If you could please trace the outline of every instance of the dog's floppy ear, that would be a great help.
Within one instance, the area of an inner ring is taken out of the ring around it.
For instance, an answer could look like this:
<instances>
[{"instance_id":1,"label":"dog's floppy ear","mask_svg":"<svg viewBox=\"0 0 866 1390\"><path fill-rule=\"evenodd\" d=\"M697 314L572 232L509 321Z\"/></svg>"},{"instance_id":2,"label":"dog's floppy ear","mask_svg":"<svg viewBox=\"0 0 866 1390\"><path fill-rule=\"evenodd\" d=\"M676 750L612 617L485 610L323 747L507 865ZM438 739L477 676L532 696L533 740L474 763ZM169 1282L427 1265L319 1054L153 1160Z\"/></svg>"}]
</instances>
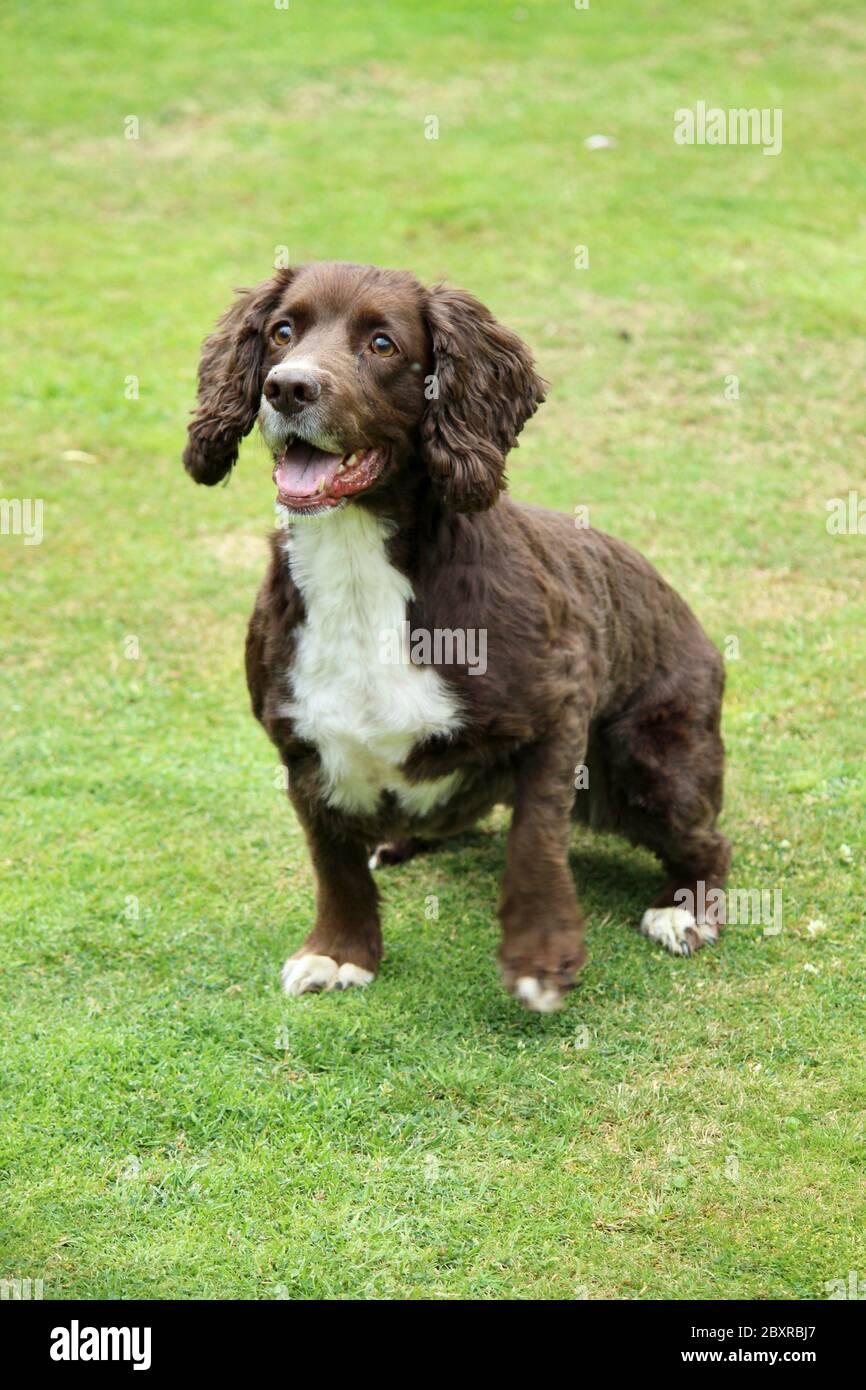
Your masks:
<instances>
[{"instance_id":1,"label":"dog's floppy ear","mask_svg":"<svg viewBox=\"0 0 866 1390\"><path fill-rule=\"evenodd\" d=\"M460 512L484 510L495 502L504 484L505 459L525 422L544 400L544 383L535 373L530 352L517 336L498 322L486 307L465 291L438 284L427 292L425 312L434 353L433 376L427 387L428 403L420 424L421 454L438 496L445 506Z\"/></svg>"},{"instance_id":2,"label":"dog's floppy ear","mask_svg":"<svg viewBox=\"0 0 866 1390\"><path fill-rule=\"evenodd\" d=\"M281 293L292 277L292 271L284 270L252 289L238 292L238 297L219 321L214 332L204 341L198 371L197 409L188 427L188 440L183 456L184 465L196 482L212 485L224 478L236 461L240 442L252 429L259 409L264 341L263 333L268 317Z\"/></svg>"}]
</instances>

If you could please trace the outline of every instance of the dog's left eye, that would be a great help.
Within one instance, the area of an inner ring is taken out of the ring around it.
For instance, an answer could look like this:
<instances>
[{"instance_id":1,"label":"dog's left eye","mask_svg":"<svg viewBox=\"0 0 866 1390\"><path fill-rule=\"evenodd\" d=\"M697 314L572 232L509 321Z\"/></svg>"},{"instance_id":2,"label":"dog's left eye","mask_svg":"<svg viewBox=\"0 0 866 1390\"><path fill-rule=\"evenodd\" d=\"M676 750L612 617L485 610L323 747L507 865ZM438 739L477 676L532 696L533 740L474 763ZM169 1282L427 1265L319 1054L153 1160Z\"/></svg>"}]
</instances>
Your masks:
<instances>
[{"instance_id":1,"label":"dog's left eye","mask_svg":"<svg viewBox=\"0 0 866 1390\"><path fill-rule=\"evenodd\" d=\"M397 350L395 343L386 334L377 334L372 339L370 345L371 349L377 356L388 357L394 354Z\"/></svg>"},{"instance_id":2,"label":"dog's left eye","mask_svg":"<svg viewBox=\"0 0 866 1390\"><path fill-rule=\"evenodd\" d=\"M288 322L283 322L276 325L271 331L271 337L274 343L281 346L288 344L291 340L293 335L292 325Z\"/></svg>"}]
</instances>

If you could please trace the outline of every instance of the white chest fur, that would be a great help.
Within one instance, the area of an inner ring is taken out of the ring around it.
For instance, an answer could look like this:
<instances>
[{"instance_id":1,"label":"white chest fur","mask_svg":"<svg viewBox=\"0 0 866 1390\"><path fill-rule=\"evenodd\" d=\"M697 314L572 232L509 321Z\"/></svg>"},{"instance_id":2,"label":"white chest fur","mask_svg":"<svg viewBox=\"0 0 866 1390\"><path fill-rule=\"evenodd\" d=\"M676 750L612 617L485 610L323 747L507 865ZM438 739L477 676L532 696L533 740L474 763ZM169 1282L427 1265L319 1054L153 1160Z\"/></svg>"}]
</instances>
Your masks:
<instances>
[{"instance_id":1,"label":"white chest fur","mask_svg":"<svg viewBox=\"0 0 866 1390\"><path fill-rule=\"evenodd\" d=\"M325 796L333 806L356 813L374 812L385 789L394 792L408 812L421 817L454 793L460 773L425 783L409 783L399 769L414 745L430 736L452 734L461 723L455 698L433 668L382 662L383 653L389 649L388 635L400 631L413 593L408 579L389 563L386 548L389 527L364 509L350 504L337 512L293 524L284 546L293 579L303 595L307 618L298 635L295 658L289 677L292 700L286 708L300 736L317 747L322 763Z\"/></svg>"}]
</instances>

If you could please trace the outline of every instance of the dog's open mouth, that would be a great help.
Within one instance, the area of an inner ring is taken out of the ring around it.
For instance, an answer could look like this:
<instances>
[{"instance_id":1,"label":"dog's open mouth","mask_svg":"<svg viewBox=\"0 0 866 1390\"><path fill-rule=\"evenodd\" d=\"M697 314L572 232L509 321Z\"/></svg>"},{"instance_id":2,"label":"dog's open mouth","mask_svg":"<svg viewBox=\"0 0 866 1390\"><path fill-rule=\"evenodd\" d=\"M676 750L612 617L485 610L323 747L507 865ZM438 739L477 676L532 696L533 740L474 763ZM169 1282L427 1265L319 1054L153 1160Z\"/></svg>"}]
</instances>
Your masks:
<instances>
[{"instance_id":1,"label":"dog's open mouth","mask_svg":"<svg viewBox=\"0 0 866 1390\"><path fill-rule=\"evenodd\" d=\"M385 464L384 450L371 448L340 455L326 452L300 439L294 439L276 457L273 478L277 488L277 502L291 509L300 510L336 505L344 499L364 491L380 476Z\"/></svg>"}]
</instances>

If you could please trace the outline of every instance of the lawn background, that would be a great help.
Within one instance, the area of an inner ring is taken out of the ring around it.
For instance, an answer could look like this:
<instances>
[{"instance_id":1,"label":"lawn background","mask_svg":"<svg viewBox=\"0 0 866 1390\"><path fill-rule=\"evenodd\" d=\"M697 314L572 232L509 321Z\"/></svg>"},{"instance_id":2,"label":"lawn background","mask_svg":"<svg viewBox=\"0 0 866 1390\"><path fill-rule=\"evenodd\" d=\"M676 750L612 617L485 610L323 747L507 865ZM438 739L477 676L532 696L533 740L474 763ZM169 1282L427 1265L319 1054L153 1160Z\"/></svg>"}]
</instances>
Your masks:
<instances>
[{"instance_id":1,"label":"lawn background","mask_svg":"<svg viewBox=\"0 0 866 1390\"><path fill-rule=\"evenodd\" d=\"M824 1298L827 1281L866 1271L863 1231L863 744L866 536L827 534L827 498L864 495L864 70L866 22L861 3L641 3L349 3L128 0L35 7L7 0L4 16L4 237L0 496L44 498L43 544L2 535L2 1186L0 1277L43 1278L46 1297ZM573 867L589 920L590 965L563 1012L530 1017L500 991L493 964L504 819L495 816L472 841L384 875L386 962L371 990L288 1001L278 993L279 964L308 930L313 888L299 832L276 784L276 755L248 712L241 653L272 512L270 461L252 439L227 489L194 489L179 464L199 341L236 287L266 277L280 245L295 259L340 258L396 265L469 287L532 344L552 391L509 469L515 496L572 511L639 546L691 602L715 641L728 647L726 831L735 844L732 885L784 892L782 935L745 924L691 962L666 957L633 930L659 879L652 860L613 841L576 837ZM673 111L696 103L783 108L783 152L674 145ZM591 133L614 136L615 149L587 150ZM589 246L589 268L574 269L575 246Z\"/></svg>"}]
</instances>

